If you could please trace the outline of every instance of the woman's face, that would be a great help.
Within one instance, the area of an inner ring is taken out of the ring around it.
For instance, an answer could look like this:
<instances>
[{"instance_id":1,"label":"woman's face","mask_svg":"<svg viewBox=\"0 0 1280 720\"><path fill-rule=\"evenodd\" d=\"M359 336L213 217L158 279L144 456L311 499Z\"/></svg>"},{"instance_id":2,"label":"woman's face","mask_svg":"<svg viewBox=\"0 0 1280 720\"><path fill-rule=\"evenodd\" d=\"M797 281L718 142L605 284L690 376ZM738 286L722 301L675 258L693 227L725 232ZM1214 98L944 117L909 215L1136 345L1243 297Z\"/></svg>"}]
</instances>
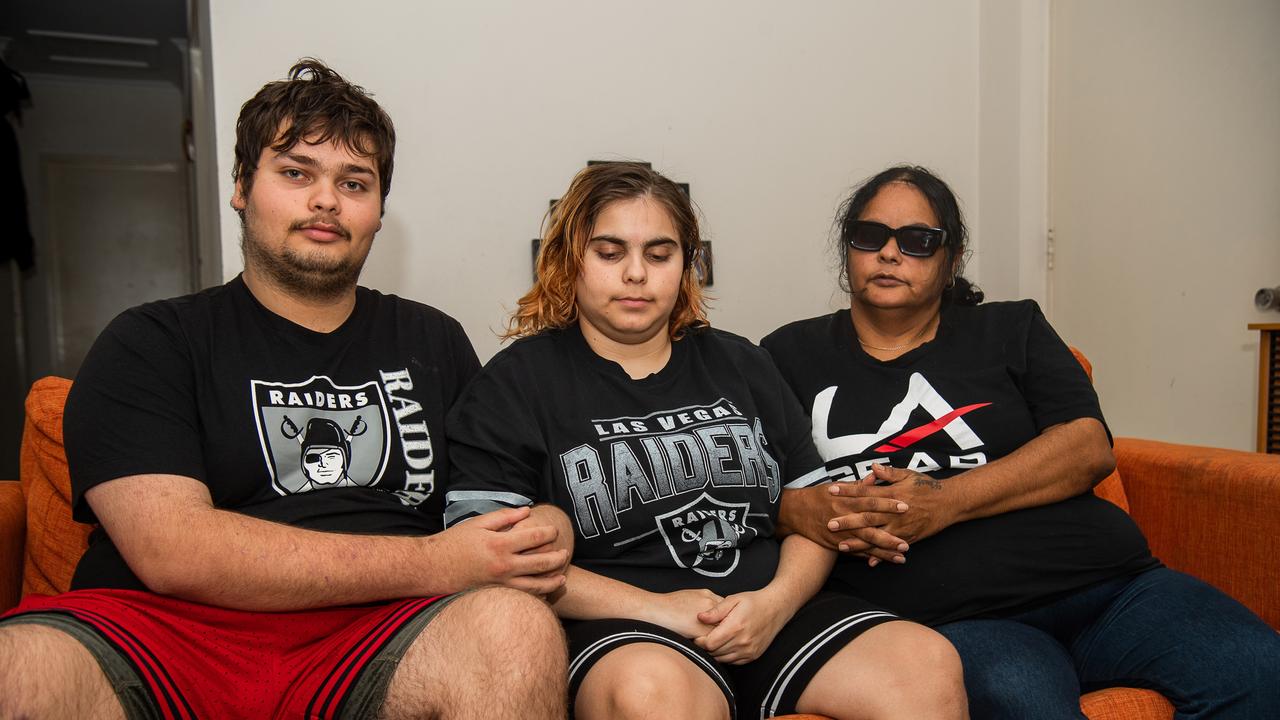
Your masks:
<instances>
[{"instance_id":1,"label":"woman's face","mask_svg":"<svg viewBox=\"0 0 1280 720\"><path fill-rule=\"evenodd\" d=\"M848 248L848 271L852 306L881 309L903 309L924 308L938 301L950 275L947 252L941 248L928 258L908 256L900 253L896 237L890 239L878 252ZM903 182L891 182L880 189L857 219L878 222L895 229L906 226L939 227L939 220L925 196L913 185Z\"/></svg>"},{"instance_id":2,"label":"woman's face","mask_svg":"<svg viewBox=\"0 0 1280 720\"><path fill-rule=\"evenodd\" d=\"M648 196L612 202L599 213L587 245L575 289L579 321L617 343L638 344L651 340L658 334L667 332L671 314L679 294L684 265L678 233L667 209Z\"/></svg>"}]
</instances>

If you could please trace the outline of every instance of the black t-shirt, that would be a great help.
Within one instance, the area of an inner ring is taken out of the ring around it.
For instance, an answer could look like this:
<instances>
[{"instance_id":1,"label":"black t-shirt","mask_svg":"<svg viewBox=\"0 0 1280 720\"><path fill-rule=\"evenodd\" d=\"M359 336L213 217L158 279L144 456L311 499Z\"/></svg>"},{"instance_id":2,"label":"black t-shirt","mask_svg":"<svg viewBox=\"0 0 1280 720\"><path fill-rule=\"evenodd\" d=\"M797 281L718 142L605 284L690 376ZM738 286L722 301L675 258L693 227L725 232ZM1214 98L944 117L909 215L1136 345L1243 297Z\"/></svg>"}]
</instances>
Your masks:
<instances>
[{"instance_id":1,"label":"black t-shirt","mask_svg":"<svg viewBox=\"0 0 1280 720\"><path fill-rule=\"evenodd\" d=\"M64 418L65 443L71 473L74 517L81 522L97 522L83 494L106 480L141 474L169 474L190 477L207 484L214 506L273 521L319 530L377 534L428 534L441 529L442 493L449 466L442 417L480 364L459 323L429 306L359 287L352 315L333 333L314 332L269 312L237 277L228 284L189 296L142 305L120 314L96 340L70 392ZM77 570L72 586L144 589L104 532L97 529Z\"/></svg>"},{"instance_id":2,"label":"black t-shirt","mask_svg":"<svg viewBox=\"0 0 1280 720\"><path fill-rule=\"evenodd\" d=\"M1031 300L945 309L935 340L885 363L866 354L856 340L848 310L783 326L762 341L811 416L814 441L834 481L866 477L872 463L882 462L945 479L1012 453L1050 426L1080 418L1103 419L1095 391L1083 370ZM1050 601L1087 585L1157 566L1139 529L1122 510L1088 492L1064 501L957 524L911 546L905 566L885 564L869 569L861 558L841 558L832 574L829 587L860 596L910 618L934 624L972 616L1001 616Z\"/></svg>"},{"instance_id":3,"label":"black t-shirt","mask_svg":"<svg viewBox=\"0 0 1280 720\"><path fill-rule=\"evenodd\" d=\"M465 391L447 420L455 468L447 490L446 525L503 507L553 502L573 519L575 530L574 562L581 567L658 593L704 586L722 594L758 589L773 579L778 560L778 542L772 538L782 486L814 484L825 480L825 471L811 441L803 412L765 352L742 338L712 329L692 330L673 344L670 361L659 373L633 381L618 364L596 355L575 325L518 341L494 357Z\"/></svg>"}]
</instances>

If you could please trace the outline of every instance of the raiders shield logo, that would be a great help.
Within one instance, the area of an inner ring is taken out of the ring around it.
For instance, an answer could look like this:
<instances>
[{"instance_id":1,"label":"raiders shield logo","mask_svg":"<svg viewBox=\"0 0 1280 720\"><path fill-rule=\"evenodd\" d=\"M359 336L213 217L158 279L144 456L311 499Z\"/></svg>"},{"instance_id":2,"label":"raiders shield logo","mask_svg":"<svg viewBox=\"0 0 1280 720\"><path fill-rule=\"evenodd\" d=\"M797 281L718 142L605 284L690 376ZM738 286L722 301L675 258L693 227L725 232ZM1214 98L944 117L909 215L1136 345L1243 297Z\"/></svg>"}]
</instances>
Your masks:
<instances>
[{"instance_id":1,"label":"raiders shield logo","mask_svg":"<svg viewBox=\"0 0 1280 720\"><path fill-rule=\"evenodd\" d=\"M726 503L711 497L704 492L697 499L678 509L656 517L658 528L678 565L706 576L721 577L728 575L736 568L740 557L740 548L753 540L758 531L745 523L750 503Z\"/></svg>"},{"instance_id":2,"label":"raiders shield logo","mask_svg":"<svg viewBox=\"0 0 1280 720\"><path fill-rule=\"evenodd\" d=\"M389 416L379 385L374 381L358 386L339 386L326 376L315 376L301 383L279 383L251 380L251 388L258 433L266 464L275 489L281 496L335 487L368 486L377 484L386 468L390 442Z\"/></svg>"}]
</instances>

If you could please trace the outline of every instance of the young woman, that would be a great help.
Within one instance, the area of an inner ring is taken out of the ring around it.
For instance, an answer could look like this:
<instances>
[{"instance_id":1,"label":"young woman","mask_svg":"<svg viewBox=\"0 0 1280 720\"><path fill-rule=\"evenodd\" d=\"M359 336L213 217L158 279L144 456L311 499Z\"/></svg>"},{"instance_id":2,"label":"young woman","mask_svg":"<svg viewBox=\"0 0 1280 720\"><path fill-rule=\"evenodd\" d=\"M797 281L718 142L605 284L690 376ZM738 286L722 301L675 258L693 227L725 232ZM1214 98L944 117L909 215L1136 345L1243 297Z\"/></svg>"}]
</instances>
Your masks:
<instances>
[{"instance_id":1,"label":"young woman","mask_svg":"<svg viewBox=\"0 0 1280 720\"><path fill-rule=\"evenodd\" d=\"M835 566L828 589L856 588L868 600L935 627L955 644L962 658L972 714L984 718L1080 718L1079 695L1111 684L1155 688L1175 703L1180 717L1254 718L1275 716L1280 704L1280 637L1240 604L1194 578L1161 567L1129 515L1090 492L1115 467L1098 399L1081 367L1032 301L989 303L961 276L967 235L956 197L942 180L920 167L893 167L866 181L845 203L838 223L843 285L849 293L850 308L783 327L762 341L811 416L815 443L834 478L851 481L787 493L781 523L829 547L850 552ZM906 505L906 510L885 512L885 503Z\"/></svg>"},{"instance_id":2,"label":"young woman","mask_svg":"<svg viewBox=\"0 0 1280 720\"><path fill-rule=\"evenodd\" d=\"M798 535L776 539L775 522L782 489L824 482L827 475L810 439L808 421L764 351L736 336L708 328L698 277L700 236L692 205L676 184L640 163L594 165L580 172L550 215L538 261L538 279L512 318L508 335L519 339L493 359L461 397L448 422L454 470L446 497L449 524L496 508L549 503L571 518L575 561L552 605L565 622L570 648L572 705L578 718L755 718L800 711L846 718L960 718L967 714L953 650L937 635L849 596L818 593L835 554Z\"/></svg>"}]
</instances>

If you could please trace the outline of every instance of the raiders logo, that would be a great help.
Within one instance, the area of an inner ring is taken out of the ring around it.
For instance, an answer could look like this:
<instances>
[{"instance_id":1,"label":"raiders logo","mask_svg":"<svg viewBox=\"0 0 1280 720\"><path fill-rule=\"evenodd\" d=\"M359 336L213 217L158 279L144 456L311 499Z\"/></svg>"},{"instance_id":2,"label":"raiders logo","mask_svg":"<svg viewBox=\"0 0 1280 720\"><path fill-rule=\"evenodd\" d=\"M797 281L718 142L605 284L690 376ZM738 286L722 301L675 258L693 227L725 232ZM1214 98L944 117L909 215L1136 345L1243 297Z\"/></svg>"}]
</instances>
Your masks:
<instances>
[{"instance_id":1,"label":"raiders logo","mask_svg":"<svg viewBox=\"0 0 1280 720\"><path fill-rule=\"evenodd\" d=\"M655 517L658 528L678 565L703 575L720 578L731 573L739 562L741 548L753 540L758 532L745 523L750 503L726 503L711 497L704 492L696 499L681 508Z\"/></svg>"},{"instance_id":2,"label":"raiders logo","mask_svg":"<svg viewBox=\"0 0 1280 720\"><path fill-rule=\"evenodd\" d=\"M279 383L251 380L251 388L258 433L266 464L275 489L281 496L335 487L369 486L377 484L386 468L390 442L389 414L379 385L374 381L358 386L339 386L326 376L315 376L301 383Z\"/></svg>"}]
</instances>

